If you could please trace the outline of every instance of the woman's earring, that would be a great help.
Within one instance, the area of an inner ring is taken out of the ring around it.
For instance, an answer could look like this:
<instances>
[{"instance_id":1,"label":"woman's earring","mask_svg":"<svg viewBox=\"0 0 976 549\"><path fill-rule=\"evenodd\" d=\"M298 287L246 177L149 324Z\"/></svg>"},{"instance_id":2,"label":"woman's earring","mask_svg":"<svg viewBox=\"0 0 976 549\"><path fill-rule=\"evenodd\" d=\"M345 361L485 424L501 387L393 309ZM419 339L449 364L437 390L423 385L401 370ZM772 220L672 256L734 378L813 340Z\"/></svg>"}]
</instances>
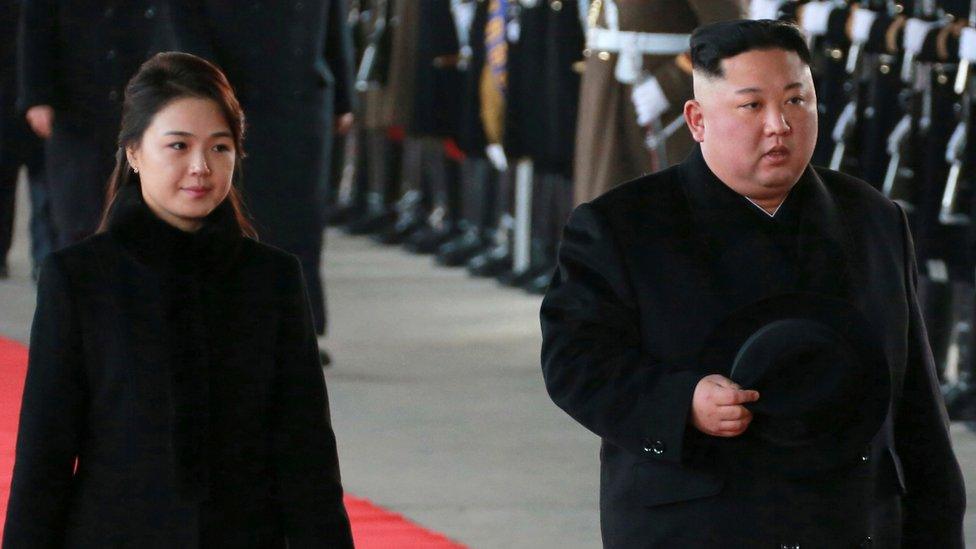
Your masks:
<instances>
[{"instance_id":1,"label":"woman's earring","mask_svg":"<svg viewBox=\"0 0 976 549\"><path fill-rule=\"evenodd\" d=\"M138 173L139 171L137 167L133 167L132 170L133 168L134 173Z\"/></svg>"}]
</instances>

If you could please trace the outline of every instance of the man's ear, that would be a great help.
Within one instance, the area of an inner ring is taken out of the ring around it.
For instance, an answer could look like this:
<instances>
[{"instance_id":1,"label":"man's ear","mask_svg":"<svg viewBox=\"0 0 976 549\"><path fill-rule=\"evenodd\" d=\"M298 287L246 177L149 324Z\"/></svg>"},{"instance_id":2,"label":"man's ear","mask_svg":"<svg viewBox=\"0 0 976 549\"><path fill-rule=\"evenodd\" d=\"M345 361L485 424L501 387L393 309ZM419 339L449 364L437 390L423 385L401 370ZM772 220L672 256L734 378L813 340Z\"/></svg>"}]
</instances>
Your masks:
<instances>
[{"instance_id":1,"label":"man's ear","mask_svg":"<svg viewBox=\"0 0 976 549\"><path fill-rule=\"evenodd\" d=\"M704 141L704 119L701 105L697 99L690 99L684 105L683 114L687 125L691 133L694 140L699 143Z\"/></svg>"}]
</instances>

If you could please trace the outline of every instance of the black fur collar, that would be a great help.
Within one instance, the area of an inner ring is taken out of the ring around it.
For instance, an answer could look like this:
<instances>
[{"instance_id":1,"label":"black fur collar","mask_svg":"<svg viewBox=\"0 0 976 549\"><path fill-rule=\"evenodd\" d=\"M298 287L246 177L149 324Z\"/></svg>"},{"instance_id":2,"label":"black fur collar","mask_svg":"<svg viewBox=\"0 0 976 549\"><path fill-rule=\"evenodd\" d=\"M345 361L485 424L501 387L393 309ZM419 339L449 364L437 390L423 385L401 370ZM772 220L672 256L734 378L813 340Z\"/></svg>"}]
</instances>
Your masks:
<instances>
[{"instance_id":1,"label":"black fur collar","mask_svg":"<svg viewBox=\"0 0 976 549\"><path fill-rule=\"evenodd\" d=\"M139 261L159 271L180 273L213 275L229 268L239 252L244 238L236 221L231 203L226 199L206 218L203 226L196 232L186 232L170 225L155 215L145 203L139 185L129 185L121 189L108 215L107 231L131 254Z\"/></svg>"}]
</instances>

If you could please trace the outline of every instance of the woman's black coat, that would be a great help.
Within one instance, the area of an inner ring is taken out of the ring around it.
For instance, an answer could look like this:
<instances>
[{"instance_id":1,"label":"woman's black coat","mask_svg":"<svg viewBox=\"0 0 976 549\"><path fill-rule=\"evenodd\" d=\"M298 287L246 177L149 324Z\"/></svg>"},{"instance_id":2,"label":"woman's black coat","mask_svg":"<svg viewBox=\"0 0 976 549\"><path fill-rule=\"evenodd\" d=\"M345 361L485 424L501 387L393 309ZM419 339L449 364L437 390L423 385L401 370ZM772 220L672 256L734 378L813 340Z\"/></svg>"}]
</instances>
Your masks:
<instances>
[{"instance_id":1,"label":"woman's black coat","mask_svg":"<svg viewBox=\"0 0 976 549\"><path fill-rule=\"evenodd\" d=\"M326 322L324 297L319 271L327 186L337 183L329 181L334 115L351 112L353 60L351 38L346 22L345 0L304 0L284 2L213 0L172 0L167 3L167 17L178 48L210 59L224 70L244 109L249 129L245 145L248 156L244 164L243 193L261 240L299 256L311 296L316 331L324 334Z\"/></svg>"},{"instance_id":2,"label":"woman's black coat","mask_svg":"<svg viewBox=\"0 0 976 549\"><path fill-rule=\"evenodd\" d=\"M60 547L89 548L286 547L352 547L348 520L343 505L335 442L307 299L298 262L290 255L238 235L228 203L218 208L198 233L184 233L160 221L146 208L136 187L126 189L114 209L108 231L52 254L42 266L3 549Z\"/></svg>"}]
</instances>

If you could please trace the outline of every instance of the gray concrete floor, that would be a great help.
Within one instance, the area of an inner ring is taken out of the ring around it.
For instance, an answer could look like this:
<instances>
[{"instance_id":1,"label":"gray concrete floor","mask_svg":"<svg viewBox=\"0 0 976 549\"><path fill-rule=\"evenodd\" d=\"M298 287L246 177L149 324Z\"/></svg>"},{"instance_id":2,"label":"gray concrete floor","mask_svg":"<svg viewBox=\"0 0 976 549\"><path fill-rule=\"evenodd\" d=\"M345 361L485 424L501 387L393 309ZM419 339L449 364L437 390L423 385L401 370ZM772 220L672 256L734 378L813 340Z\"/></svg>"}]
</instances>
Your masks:
<instances>
[{"instance_id":1,"label":"gray concrete floor","mask_svg":"<svg viewBox=\"0 0 976 549\"><path fill-rule=\"evenodd\" d=\"M434 267L429 259L330 231L325 262L332 330L326 342L336 365L326 372L345 488L474 548L599 548L598 503L598 439L560 412L546 396L539 369L538 299L498 287L493 281L470 279L462 271ZM0 335L26 342L34 304L34 288L30 281L26 231L26 192L20 191L16 241L10 256L12 279L0 282ZM956 424L952 436L965 473L970 501L976 501L976 436ZM976 510L967 514L967 541L976 546Z\"/></svg>"}]
</instances>

